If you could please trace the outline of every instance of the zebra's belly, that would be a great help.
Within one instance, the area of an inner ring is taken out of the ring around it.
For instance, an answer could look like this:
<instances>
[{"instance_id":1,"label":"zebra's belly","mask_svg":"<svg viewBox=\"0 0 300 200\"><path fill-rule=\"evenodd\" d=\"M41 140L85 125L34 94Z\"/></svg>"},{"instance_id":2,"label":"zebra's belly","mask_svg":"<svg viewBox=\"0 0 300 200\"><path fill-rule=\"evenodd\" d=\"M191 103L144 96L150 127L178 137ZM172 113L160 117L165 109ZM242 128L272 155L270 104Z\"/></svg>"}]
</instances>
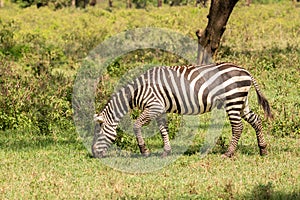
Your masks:
<instances>
[{"instance_id":1,"label":"zebra's belly","mask_svg":"<svg viewBox=\"0 0 300 200\"><path fill-rule=\"evenodd\" d=\"M199 106L198 99L194 97L194 98L189 97L188 99L181 99L179 102L176 98L175 103L173 103L171 107L170 105L167 109L167 112L180 114L185 115L195 115L200 114L200 110L201 110Z\"/></svg>"}]
</instances>

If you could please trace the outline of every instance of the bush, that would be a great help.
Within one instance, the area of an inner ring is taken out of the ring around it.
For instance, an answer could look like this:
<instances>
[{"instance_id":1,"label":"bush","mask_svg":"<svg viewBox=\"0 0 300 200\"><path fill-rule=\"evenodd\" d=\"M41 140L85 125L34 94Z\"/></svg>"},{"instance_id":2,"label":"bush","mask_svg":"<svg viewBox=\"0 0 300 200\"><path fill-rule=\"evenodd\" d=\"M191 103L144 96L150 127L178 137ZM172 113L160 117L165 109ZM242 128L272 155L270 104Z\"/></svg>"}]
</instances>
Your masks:
<instances>
[{"instance_id":1,"label":"bush","mask_svg":"<svg viewBox=\"0 0 300 200\"><path fill-rule=\"evenodd\" d=\"M15 32L19 30L20 29L18 24L13 20L6 22L7 23L3 22L0 18L0 54L7 56L7 55L11 55L14 57L19 57L21 53L20 50L20 46L17 45L14 36L15 38Z\"/></svg>"},{"instance_id":2,"label":"bush","mask_svg":"<svg viewBox=\"0 0 300 200\"><path fill-rule=\"evenodd\" d=\"M57 128L65 128L71 125L71 99L72 81L59 73L52 75L45 73L38 75L25 75L13 68L17 67L11 64L2 62L0 69L1 77L0 81L2 86L0 92L1 93L0 104L1 109L0 116L0 130L13 129L22 129L27 128L35 130L43 134L48 134L53 131L57 130Z\"/></svg>"},{"instance_id":3,"label":"bush","mask_svg":"<svg viewBox=\"0 0 300 200\"><path fill-rule=\"evenodd\" d=\"M54 8L55 9L59 9L68 6L72 5L70 0L37 0L12 0L12 2L18 4L21 8L25 8L30 6L37 5L38 8L42 6L47 6L47 5Z\"/></svg>"},{"instance_id":4,"label":"bush","mask_svg":"<svg viewBox=\"0 0 300 200\"><path fill-rule=\"evenodd\" d=\"M1 22L0 37L1 42L0 55L0 81L1 85L0 92L0 130L29 128L44 134L48 134L56 129L60 127L67 127L71 125L71 98L72 82L73 78L53 70L59 64L66 62L62 52L57 48L47 44L46 39L42 36L34 34L25 34L22 39L17 40L15 36L19 28L13 20L6 23Z\"/></svg>"},{"instance_id":5,"label":"bush","mask_svg":"<svg viewBox=\"0 0 300 200\"><path fill-rule=\"evenodd\" d=\"M190 7L179 7L144 10L113 9L112 13L100 8L75 9L67 8L55 11L49 8L37 9L33 7L21 9L14 5L10 5L0 10L0 84L0 129L4 130L28 127L41 133L51 133L59 127L68 128L72 122L71 115L71 100L72 82L82 60L94 48L105 39L122 31L135 28L146 27L160 27L169 28L190 36L195 37L194 31L200 27L206 27L206 16L209 10ZM271 123L264 122L270 133L279 137L284 136L299 136L299 90L297 86L299 82L299 19L299 12L289 3L281 3L263 7L263 11L258 11L255 6L251 7L238 6L235 14L231 17L223 38L216 61L227 61L235 63L247 68L257 80L262 90L270 102L275 118ZM120 77L129 70L145 64L185 64L181 60L166 53L149 50L139 50L117 59L108 67L107 76L102 77L99 84L96 103L98 112L110 96ZM254 108L262 117L261 108L255 107L257 100L255 95L251 95ZM176 129L176 123L170 123L170 129Z\"/></svg>"}]
</instances>

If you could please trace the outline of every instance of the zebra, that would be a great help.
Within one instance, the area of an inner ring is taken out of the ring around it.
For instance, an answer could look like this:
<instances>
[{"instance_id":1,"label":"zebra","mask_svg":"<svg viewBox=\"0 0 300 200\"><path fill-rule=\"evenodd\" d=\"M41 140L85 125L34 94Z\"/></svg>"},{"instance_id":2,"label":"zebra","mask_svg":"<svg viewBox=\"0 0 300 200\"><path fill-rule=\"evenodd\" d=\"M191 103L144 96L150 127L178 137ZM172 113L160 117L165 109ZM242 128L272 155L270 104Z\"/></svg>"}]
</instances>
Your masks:
<instances>
[{"instance_id":1,"label":"zebra","mask_svg":"<svg viewBox=\"0 0 300 200\"><path fill-rule=\"evenodd\" d=\"M273 117L267 100L260 90L256 81L248 71L232 63L220 63L201 66L189 65L191 66L165 66L155 67L147 71L142 75L113 94L100 114L94 114L94 120L101 125L95 131L92 146L92 151L93 157L98 158L106 156L108 148L115 140L117 135L116 128L122 117L132 109L137 108L141 110L141 114L136 120L133 127L137 142L142 155L148 156L150 152L146 147L144 140L141 133L141 127L152 120L156 119L163 141L164 147L162 156L165 157L171 153L171 147L168 135L168 127L166 118L161 116L165 113L176 113L184 115L196 115L205 113L210 111L214 108L224 106L230 122L232 130L232 137L228 148L223 157L231 157L233 156L243 129L242 119L249 123L255 130L259 149L262 156L267 154L267 145L262 130L262 122L259 116L252 111L249 107L248 100L248 95L252 84L255 88L258 99L258 103L262 106L266 117L271 119Z\"/></svg>"}]
</instances>

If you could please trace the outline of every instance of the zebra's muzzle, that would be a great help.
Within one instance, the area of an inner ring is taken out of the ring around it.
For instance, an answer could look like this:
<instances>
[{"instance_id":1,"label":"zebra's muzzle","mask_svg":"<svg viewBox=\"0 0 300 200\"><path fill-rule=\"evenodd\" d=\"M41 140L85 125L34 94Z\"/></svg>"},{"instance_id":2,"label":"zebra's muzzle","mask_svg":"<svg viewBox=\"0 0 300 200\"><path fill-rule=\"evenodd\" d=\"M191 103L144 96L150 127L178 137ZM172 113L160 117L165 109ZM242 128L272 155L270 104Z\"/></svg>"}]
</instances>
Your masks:
<instances>
[{"instance_id":1,"label":"zebra's muzzle","mask_svg":"<svg viewBox=\"0 0 300 200\"><path fill-rule=\"evenodd\" d=\"M92 148L92 154L94 158L102 158L106 156L106 150L104 150L98 151L100 150L96 148L96 145L93 145Z\"/></svg>"}]
</instances>

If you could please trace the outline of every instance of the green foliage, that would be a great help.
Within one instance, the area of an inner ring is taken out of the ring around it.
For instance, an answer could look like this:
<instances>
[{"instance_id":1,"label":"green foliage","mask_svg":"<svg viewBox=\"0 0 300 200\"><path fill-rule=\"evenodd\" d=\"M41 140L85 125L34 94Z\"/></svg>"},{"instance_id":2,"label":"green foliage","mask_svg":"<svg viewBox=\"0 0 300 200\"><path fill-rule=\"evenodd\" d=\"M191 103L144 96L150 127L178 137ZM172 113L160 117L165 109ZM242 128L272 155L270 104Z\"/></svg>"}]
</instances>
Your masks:
<instances>
[{"instance_id":1,"label":"green foliage","mask_svg":"<svg viewBox=\"0 0 300 200\"><path fill-rule=\"evenodd\" d=\"M13 129L22 129L29 128L35 130L40 133L45 134L56 132L63 127L67 127L71 125L71 101L72 79L66 76L61 72L52 70L58 65L65 62L65 58L62 52L54 46L47 44L46 39L42 36L37 34L27 33L18 41L15 35L19 28L13 20L6 23L2 22L1 36L2 44L1 42L0 72L1 92L0 105L1 109L0 116L0 130ZM21 67L18 63L24 66Z\"/></svg>"},{"instance_id":2,"label":"green foliage","mask_svg":"<svg viewBox=\"0 0 300 200\"><path fill-rule=\"evenodd\" d=\"M10 1L18 5L22 8L31 7L29 6L37 5L38 7L43 6L47 6L55 10L71 6L71 0L12 0ZM144 9L148 6L157 6L157 1L155 0L132 0L132 4L134 4L136 9ZM162 2L165 4L171 4L175 6L186 4L187 4L187 1L182 0L168 1L166 0ZM89 1L85 0L77 0L76 5L78 7L84 8ZM121 2L117 1L113 1L113 6L115 7L119 7L114 4L118 4L117 5ZM125 4L126 3L122 2L124 4L121 6L125 8Z\"/></svg>"},{"instance_id":3,"label":"green foliage","mask_svg":"<svg viewBox=\"0 0 300 200\"><path fill-rule=\"evenodd\" d=\"M33 0L11 0L11 2L16 3L22 8L28 7L34 4L36 2Z\"/></svg>"},{"instance_id":4,"label":"green foliage","mask_svg":"<svg viewBox=\"0 0 300 200\"><path fill-rule=\"evenodd\" d=\"M299 94L300 62L299 45L300 11L289 2L266 5L253 4L249 7L244 7L244 2L240 2L234 10L228 23L216 61L228 61L236 63L248 69L258 82L261 89L269 101L275 117L273 121L262 121L269 147L269 155L263 158L259 156L254 130L246 124L235 158L224 160L220 156L226 149L231 137L230 126L226 125L213 151L201 160L197 154L204 140L210 117L203 115L199 117L201 126L185 156L159 171L147 174L126 174L109 168L97 159L91 159L75 131L72 123L71 95L74 79L83 59L91 50L108 37L125 30L142 27L160 27L172 29L195 38L195 30L206 27L208 8L182 7L168 7L131 10L113 8L109 12L98 7L85 10L66 8L55 11L51 8L38 9L34 6L24 9L8 4L0 11L0 130L0 158L1 162L0 175L0 199L232 199L300 199L299 170ZM129 70L145 65L174 64L185 64L181 59L171 55L154 51L137 51L117 59L109 66L107 74L100 79L97 91L96 106L98 111L102 108L123 75ZM118 131L117 146L136 152L139 152L134 136ZM180 123L180 117L172 114L169 126L171 138L175 136ZM161 148L162 142L159 134L146 139L149 149L154 147ZM264 119L262 110L258 106L255 92L251 92L250 105Z\"/></svg>"},{"instance_id":5,"label":"green foliage","mask_svg":"<svg viewBox=\"0 0 300 200\"><path fill-rule=\"evenodd\" d=\"M147 1L145 0L133 0L132 3L134 3L136 6L136 8L145 8L147 4Z\"/></svg>"},{"instance_id":6,"label":"green foliage","mask_svg":"<svg viewBox=\"0 0 300 200\"><path fill-rule=\"evenodd\" d=\"M7 55L12 55L17 57L20 55L19 48L16 44L16 42L14 39L14 32L18 31L19 30L19 26L12 20L6 23L4 22L0 19L0 54Z\"/></svg>"},{"instance_id":7,"label":"green foliage","mask_svg":"<svg viewBox=\"0 0 300 200\"><path fill-rule=\"evenodd\" d=\"M12 0L10 1L17 4L22 8L24 8L29 7L35 5L37 5L37 7L45 6L49 6L51 8L56 9L54 10L69 6L71 5L71 1L69 0ZM82 2L80 1L79 3L81 4Z\"/></svg>"},{"instance_id":8,"label":"green foliage","mask_svg":"<svg viewBox=\"0 0 300 200\"><path fill-rule=\"evenodd\" d=\"M42 134L48 134L51 132L56 132L61 128L66 129L71 126L71 95L72 83L70 79L65 78L62 74L56 73L52 75L44 72L40 74L28 75L24 75L17 71L14 71L13 67L6 64L1 66L0 70L1 74L1 95L0 104L1 108L0 119L1 117L0 125L0 129L4 130L9 129L32 129Z\"/></svg>"},{"instance_id":9,"label":"green foliage","mask_svg":"<svg viewBox=\"0 0 300 200\"><path fill-rule=\"evenodd\" d=\"M253 3L260 4L265 4L276 3L283 2L283 0L253 0Z\"/></svg>"},{"instance_id":10,"label":"green foliage","mask_svg":"<svg viewBox=\"0 0 300 200\"><path fill-rule=\"evenodd\" d=\"M136 139L134 135L132 134L125 133L125 132L119 129L117 129L118 135L117 133L117 137L115 143L118 147L124 150L126 150L132 152L139 153L138 146L139 145L136 145ZM133 145L134 143L135 145Z\"/></svg>"},{"instance_id":11,"label":"green foliage","mask_svg":"<svg viewBox=\"0 0 300 200\"><path fill-rule=\"evenodd\" d=\"M38 9L31 7L23 10L10 5L1 10L0 31L0 47L1 93L1 114L0 129L5 130L13 128L28 127L43 133L52 132L54 126L62 126L66 123L71 123L71 99L72 82L83 58L87 56L90 51L107 38L121 31L142 27L158 27L169 28L190 36L194 37L194 31L200 27L205 27L206 23L205 19L209 8L180 7L144 10L136 10L114 9L112 13L98 8L88 8L84 10L78 10L67 8L55 11L48 8ZM291 4L280 3L269 6L260 5L261 9L257 9L258 4L248 7L238 4L228 24L216 61L228 61L236 63L248 69L258 81L262 90L270 102L275 118L270 122L264 122L264 127L269 126L269 133L278 137L287 136L297 137L299 133L299 90L297 86L299 78L299 23L296 19L300 18L298 10ZM101 109L119 83L119 78L132 69L147 65L161 65L186 64L184 60L168 53L149 49L151 50L139 50L115 59L107 68L107 74L102 77L99 82L96 95L96 103L97 111ZM169 124L171 135L176 133L176 129L180 120L176 119ZM254 110L263 115L254 94L250 104L254 106ZM11 15L12 9L15 15ZM265 20L257 20L261 17Z\"/></svg>"}]
</instances>

